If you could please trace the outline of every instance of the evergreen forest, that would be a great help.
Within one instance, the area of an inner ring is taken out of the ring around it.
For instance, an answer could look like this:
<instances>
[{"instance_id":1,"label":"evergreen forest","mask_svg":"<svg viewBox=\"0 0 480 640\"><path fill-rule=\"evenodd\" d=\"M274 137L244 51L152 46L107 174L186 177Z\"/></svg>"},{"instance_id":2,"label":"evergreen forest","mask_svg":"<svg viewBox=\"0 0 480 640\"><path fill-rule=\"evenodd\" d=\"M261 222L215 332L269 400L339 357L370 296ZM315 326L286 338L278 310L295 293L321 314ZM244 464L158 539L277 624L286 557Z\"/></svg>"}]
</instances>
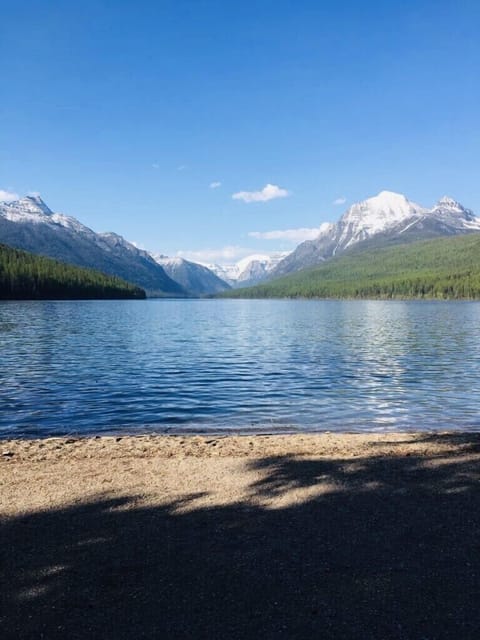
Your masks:
<instances>
[{"instance_id":1,"label":"evergreen forest","mask_svg":"<svg viewBox=\"0 0 480 640\"><path fill-rule=\"evenodd\" d=\"M315 267L302 270L290 275L252 287L224 292L221 297L254 298L325 298L380 299L442 299L467 300L480 299L480 233L465 235L360 251L358 248Z\"/></svg>"},{"instance_id":2,"label":"evergreen forest","mask_svg":"<svg viewBox=\"0 0 480 640\"><path fill-rule=\"evenodd\" d=\"M36 255L4 245L0 243L0 299L138 299L145 298L145 292L140 288L114 276L110 276L94 270L77 267L45 257Z\"/></svg>"}]
</instances>

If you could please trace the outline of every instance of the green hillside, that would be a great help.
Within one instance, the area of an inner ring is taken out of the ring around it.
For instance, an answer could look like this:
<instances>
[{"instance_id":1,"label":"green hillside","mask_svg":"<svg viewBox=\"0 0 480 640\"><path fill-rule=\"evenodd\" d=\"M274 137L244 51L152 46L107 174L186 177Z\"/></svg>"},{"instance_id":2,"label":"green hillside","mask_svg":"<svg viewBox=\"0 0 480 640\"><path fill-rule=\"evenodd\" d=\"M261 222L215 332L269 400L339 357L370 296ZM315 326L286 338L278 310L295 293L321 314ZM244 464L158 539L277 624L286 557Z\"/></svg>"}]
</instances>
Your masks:
<instances>
[{"instance_id":1,"label":"green hillside","mask_svg":"<svg viewBox=\"0 0 480 640\"><path fill-rule=\"evenodd\" d=\"M144 298L146 294L143 290L116 277L105 275L97 271L77 267L48 258L35 255L0 244L0 299L123 299Z\"/></svg>"},{"instance_id":2,"label":"green hillside","mask_svg":"<svg viewBox=\"0 0 480 640\"><path fill-rule=\"evenodd\" d=\"M228 291L221 297L254 298L283 297L325 298L434 299L480 299L480 234L469 235L431 240L402 245L352 252L331 260L319 266L303 270L279 279L253 287Z\"/></svg>"}]
</instances>

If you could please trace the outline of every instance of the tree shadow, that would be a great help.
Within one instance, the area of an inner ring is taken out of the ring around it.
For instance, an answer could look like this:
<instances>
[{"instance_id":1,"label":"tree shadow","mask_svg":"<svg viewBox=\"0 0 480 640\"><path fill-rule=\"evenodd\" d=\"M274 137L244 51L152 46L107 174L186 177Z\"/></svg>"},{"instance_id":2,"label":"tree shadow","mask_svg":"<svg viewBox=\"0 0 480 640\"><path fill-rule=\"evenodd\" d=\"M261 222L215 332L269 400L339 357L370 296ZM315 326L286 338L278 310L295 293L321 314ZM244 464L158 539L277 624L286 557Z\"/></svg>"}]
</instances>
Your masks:
<instances>
[{"instance_id":1,"label":"tree shadow","mask_svg":"<svg viewBox=\"0 0 480 640\"><path fill-rule=\"evenodd\" d=\"M430 456L377 456L335 460L284 456L248 461L247 466L262 473L262 479L251 486L251 497L241 502L214 507L196 506L197 493L160 506L145 506L134 496L115 498L100 495L93 501L5 520L2 526L2 618L0 629L3 638L39 639L239 638L465 639L478 638L480 627L480 530L479 459L449 454Z\"/></svg>"},{"instance_id":2,"label":"tree shadow","mask_svg":"<svg viewBox=\"0 0 480 640\"><path fill-rule=\"evenodd\" d=\"M462 454L468 452L480 452L480 433L464 432L453 432L438 434L431 432L420 433L415 435L414 439L410 438L403 440L395 439L390 441L383 439L370 445L374 447L383 447L388 444L396 446L407 444L417 444L421 443L428 444L438 444L449 447L455 447L457 451L451 451L450 456Z\"/></svg>"}]
</instances>

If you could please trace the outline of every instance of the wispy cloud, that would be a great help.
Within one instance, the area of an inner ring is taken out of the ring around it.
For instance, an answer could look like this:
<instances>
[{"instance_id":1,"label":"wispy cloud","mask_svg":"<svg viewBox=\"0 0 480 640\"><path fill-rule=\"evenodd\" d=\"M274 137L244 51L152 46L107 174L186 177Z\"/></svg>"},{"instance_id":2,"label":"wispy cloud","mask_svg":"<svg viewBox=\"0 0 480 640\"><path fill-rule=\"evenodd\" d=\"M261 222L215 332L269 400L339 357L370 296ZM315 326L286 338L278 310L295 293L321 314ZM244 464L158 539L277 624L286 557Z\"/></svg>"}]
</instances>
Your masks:
<instances>
[{"instance_id":1,"label":"wispy cloud","mask_svg":"<svg viewBox=\"0 0 480 640\"><path fill-rule=\"evenodd\" d=\"M216 189L220 187L221 187L222 183L219 181L214 181L209 184L209 188L212 189Z\"/></svg>"},{"instance_id":2,"label":"wispy cloud","mask_svg":"<svg viewBox=\"0 0 480 640\"><path fill-rule=\"evenodd\" d=\"M151 164L152 168L158 170L160 168L160 164L156 162Z\"/></svg>"},{"instance_id":3,"label":"wispy cloud","mask_svg":"<svg viewBox=\"0 0 480 640\"><path fill-rule=\"evenodd\" d=\"M286 197L290 195L289 191L276 185L268 183L264 188L258 191L243 191L235 193L231 196L235 200L241 200L247 203L256 202L264 202L275 199Z\"/></svg>"},{"instance_id":4,"label":"wispy cloud","mask_svg":"<svg viewBox=\"0 0 480 640\"><path fill-rule=\"evenodd\" d=\"M248 255L252 254L252 249L234 245L230 245L219 248L209 248L195 251L181 250L177 252L177 256L196 262L205 263L223 263L234 262Z\"/></svg>"},{"instance_id":5,"label":"wispy cloud","mask_svg":"<svg viewBox=\"0 0 480 640\"><path fill-rule=\"evenodd\" d=\"M0 189L0 202L11 202L19 199L19 195L16 193L6 190L4 190Z\"/></svg>"},{"instance_id":6,"label":"wispy cloud","mask_svg":"<svg viewBox=\"0 0 480 640\"><path fill-rule=\"evenodd\" d=\"M187 169L187 165L186 164L182 164L178 166L177 167L177 171L183 171Z\"/></svg>"},{"instance_id":7,"label":"wispy cloud","mask_svg":"<svg viewBox=\"0 0 480 640\"><path fill-rule=\"evenodd\" d=\"M332 204L337 206L345 204L347 200L344 196L341 196L334 200Z\"/></svg>"},{"instance_id":8,"label":"wispy cloud","mask_svg":"<svg viewBox=\"0 0 480 640\"><path fill-rule=\"evenodd\" d=\"M323 223L320 227L310 228L301 228L281 230L266 231L264 232L252 231L248 233L248 236L256 239L269 240L281 240L295 243L299 243L308 240L312 240L318 237L321 232L326 230L330 226L329 223Z\"/></svg>"}]
</instances>

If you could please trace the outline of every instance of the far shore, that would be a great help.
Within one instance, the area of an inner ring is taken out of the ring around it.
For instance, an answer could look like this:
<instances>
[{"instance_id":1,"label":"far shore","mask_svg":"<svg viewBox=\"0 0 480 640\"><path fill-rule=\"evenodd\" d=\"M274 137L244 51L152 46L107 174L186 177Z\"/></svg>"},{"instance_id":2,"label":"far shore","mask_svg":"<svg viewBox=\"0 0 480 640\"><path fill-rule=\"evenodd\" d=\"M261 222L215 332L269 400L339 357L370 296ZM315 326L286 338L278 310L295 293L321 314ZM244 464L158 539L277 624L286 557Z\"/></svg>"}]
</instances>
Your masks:
<instances>
[{"instance_id":1,"label":"far shore","mask_svg":"<svg viewBox=\"0 0 480 640\"><path fill-rule=\"evenodd\" d=\"M321 434L216 436L132 436L72 437L0 441L0 498L2 533L3 607L0 620L3 638L181 638L415 638L477 638L480 625L480 433L409 433L359 434L334 432Z\"/></svg>"}]
</instances>

